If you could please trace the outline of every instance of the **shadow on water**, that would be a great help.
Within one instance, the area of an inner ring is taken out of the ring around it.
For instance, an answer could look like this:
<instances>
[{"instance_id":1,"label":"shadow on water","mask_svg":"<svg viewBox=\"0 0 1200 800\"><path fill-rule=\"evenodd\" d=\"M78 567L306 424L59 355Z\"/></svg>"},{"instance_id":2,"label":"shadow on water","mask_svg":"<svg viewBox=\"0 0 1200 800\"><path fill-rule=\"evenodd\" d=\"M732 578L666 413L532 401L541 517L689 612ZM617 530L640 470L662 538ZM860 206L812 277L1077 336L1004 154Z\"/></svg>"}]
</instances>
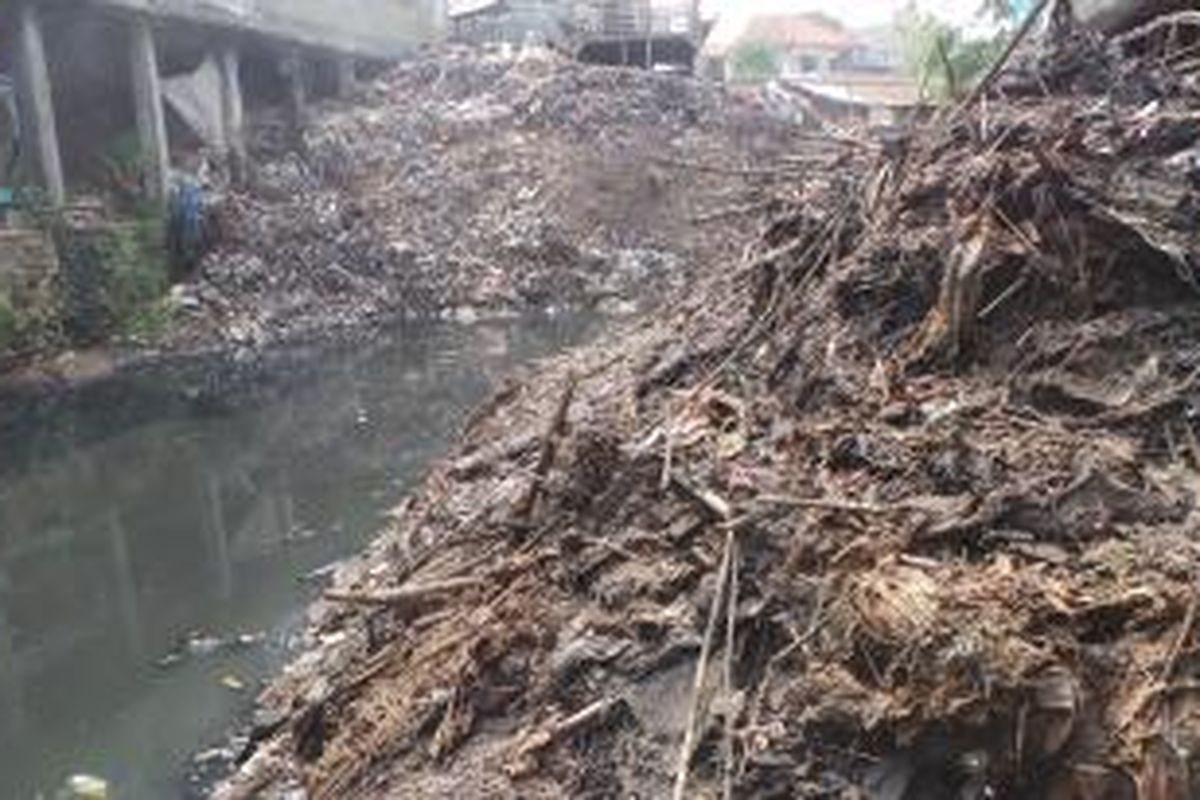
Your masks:
<instances>
[{"instance_id":1,"label":"shadow on water","mask_svg":"<svg viewBox=\"0 0 1200 800\"><path fill-rule=\"evenodd\" d=\"M464 327L437 324L399 329L366 344L342 347L249 376L207 369L123 376L74 394L6 410L0 430L0 798L50 797L71 773L95 774L109 781L120 800L188 795L182 776L193 752L219 740L234 719L247 712L256 688L287 656L287 638L299 627L305 603L315 590L300 578L360 547L380 526L382 516L446 447L464 413L516 365L582 340L594 326L593 319L537 319ZM239 634L255 640L237 647Z\"/></svg>"}]
</instances>

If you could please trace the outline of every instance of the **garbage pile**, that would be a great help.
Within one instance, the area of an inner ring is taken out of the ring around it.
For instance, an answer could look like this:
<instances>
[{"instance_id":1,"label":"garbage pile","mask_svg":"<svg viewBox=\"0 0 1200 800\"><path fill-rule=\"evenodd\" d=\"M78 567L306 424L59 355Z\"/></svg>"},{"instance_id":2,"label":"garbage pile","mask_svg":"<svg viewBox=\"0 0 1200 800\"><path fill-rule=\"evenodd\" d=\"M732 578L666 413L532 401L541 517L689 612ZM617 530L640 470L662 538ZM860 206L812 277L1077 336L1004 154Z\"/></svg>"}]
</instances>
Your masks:
<instances>
[{"instance_id":1,"label":"garbage pile","mask_svg":"<svg viewBox=\"0 0 1200 800\"><path fill-rule=\"evenodd\" d=\"M756 162L777 151L788 128L711 85L680 76L582 66L547 51L524 51L515 58L463 49L399 66L344 103L328 102L317 111L298 152L281 151L277 128L262 124L251 151L278 154L257 168L248 190L229 196L219 216L224 244L206 262L180 301L193 317L184 334L253 345L396 316L493 315L538 308L597 305L620 312L631 302L687 283L694 260L724 251L743 206L758 208L770 200L774 174L753 169ZM692 218L717 214L698 237ZM711 169L702 173L692 168L699 161Z\"/></svg>"},{"instance_id":2,"label":"garbage pile","mask_svg":"<svg viewBox=\"0 0 1200 800\"><path fill-rule=\"evenodd\" d=\"M396 512L394 522L363 557L345 565L313 616L312 648L264 694L252 754L220 797L295 791L309 797L662 797L1011 798L1183 800L1200 796L1200 543L1196 502L1200 484L1200 299L1197 286L1200 112L1197 80L1157 49L1132 57L1130 41L1101 47L1071 38L1048 63L1084 66L1017 99L1001 95L947 112L910 137L882 142L841 137L836 167L790 174L797 202L766 214L741 260L711 263L685 299L603 343L554 361L505 387L467 422L460 446ZM1029 65L994 85L1010 87Z\"/></svg>"}]
</instances>

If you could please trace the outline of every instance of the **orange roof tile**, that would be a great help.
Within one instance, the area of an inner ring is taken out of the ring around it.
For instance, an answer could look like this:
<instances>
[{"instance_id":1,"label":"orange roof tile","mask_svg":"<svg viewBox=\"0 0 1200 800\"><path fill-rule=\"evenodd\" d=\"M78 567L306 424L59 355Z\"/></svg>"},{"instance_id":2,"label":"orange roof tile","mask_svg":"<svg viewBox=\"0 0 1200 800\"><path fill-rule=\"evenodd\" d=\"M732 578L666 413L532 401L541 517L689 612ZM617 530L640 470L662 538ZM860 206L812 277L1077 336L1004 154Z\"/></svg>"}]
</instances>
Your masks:
<instances>
[{"instance_id":1,"label":"orange roof tile","mask_svg":"<svg viewBox=\"0 0 1200 800\"><path fill-rule=\"evenodd\" d=\"M755 16L750 19L743 34L739 37L740 41L761 41L788 48L803 48L838 52L854 47L859 41L839 21L819 12L794 14L776 14Z\"/></svg>"}]
</instances>

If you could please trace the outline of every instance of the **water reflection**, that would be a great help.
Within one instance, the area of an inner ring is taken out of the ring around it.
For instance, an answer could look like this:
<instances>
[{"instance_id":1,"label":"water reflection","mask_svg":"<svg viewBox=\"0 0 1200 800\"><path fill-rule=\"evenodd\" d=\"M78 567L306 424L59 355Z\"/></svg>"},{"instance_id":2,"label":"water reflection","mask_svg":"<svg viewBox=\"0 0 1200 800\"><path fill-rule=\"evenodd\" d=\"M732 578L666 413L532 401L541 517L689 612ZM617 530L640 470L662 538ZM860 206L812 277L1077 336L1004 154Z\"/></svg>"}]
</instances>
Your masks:
<instances>
[{"instance_id":1,"label":"water reflection","mask_svg":"<svg viewBox=\"0 0 1200 800\"><path fill-rule=\"evenodd\" d=\"M142 634L142 626L136 578L130 560L127 532L121 520L120 510L116 507L109 510L109 526L113 568L113 578L119 598L120 616L129 654L139 663L147 658Z\"/></svg>"},{"instance_id":2,"label":"water reflection","mask_svg":"<svg viewBox=\"0 0 1200 800\"><path fill-rule=\"evenodd\" d=\"M299 379L277 383L248 403L198 403L186 387L164 399L161 377L147 376L105 393L108 405L69 404L23 428L21 441L0 441L0 681L0 797L24 798L51 792L69 773L88 772L111 780L118 798L162 798L184 794L179 778L190 753L219 737L233 715L247 707L252 693L226 688L262 676L282 659L284 634L297 622L308 590L296 578L354 550L378 527L381 516L432 455L441 451L464 412L519 360L546 353L585 334L587 322L535 320L468 330L446 326L401 331L370 346L337 351ZM156 663L189 636L195 641L223 640L258 631L268 632L266 646L204 650L166 666Z\"/></svg>"},{"instance_id":3,"label":"water reflection","mask_svg":"<svg viewBox=\"0 0 1200 800\"><path fill-rule=\"evenodd\" d=\"M8 621L2 606L0 606L0 734L6 739L15 739L23 734L26 724L26 715L16 672L16 657L11 626ZM4 571L0 571L0 592L11 584Z\"/></svg>"}]
</instances>

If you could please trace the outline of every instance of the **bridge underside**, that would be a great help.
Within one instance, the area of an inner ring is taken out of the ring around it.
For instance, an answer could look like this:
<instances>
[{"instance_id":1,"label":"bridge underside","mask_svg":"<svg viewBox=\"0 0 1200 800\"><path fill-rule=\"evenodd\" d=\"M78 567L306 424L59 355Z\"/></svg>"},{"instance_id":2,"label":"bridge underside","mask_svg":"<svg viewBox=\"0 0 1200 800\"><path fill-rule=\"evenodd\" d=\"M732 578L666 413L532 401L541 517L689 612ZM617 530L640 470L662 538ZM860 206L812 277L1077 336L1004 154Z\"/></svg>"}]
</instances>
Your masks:
<instances>
[{"instance_id":1,"label":"bridge underside","mask_svg":"<svg viewBox=\"0 0 1200 800\"><path fill-rule=\"evenodd\" d=\"M428 40L431 30L437 27L436 3L423 0L245 0L92 0L97 4L120 11L261 36L298 45L336 51L363 57L386 58L401 56Z\"/></svg>"},{"instance_id":2,"label":"bridge underside","mask_svg":"<svg viewBox=\"0 0 1200 800\"><path fill-rule=\"evenodd\" d=\"M298 124L309 96L345 92L353 82L356 60L397 57L439 37L438 0L92 0L87 3L61 0L26 0L11 4L0 3L0 73L11 74L18 89L23 174L41 186L52 205L64 204L68 186L95 189L95 172L107 170L115 154L131 155L135 189L161 202L167 198L173 154L189 164L194 154L205 149L222 152L233 174L244 161L244 103L284 103ZM13 182L14 176L0 173L0 186ZM8 155L0 151L0 171ZM130 178L103 174L105 180Z\"/></svg>"}]
</instances>

